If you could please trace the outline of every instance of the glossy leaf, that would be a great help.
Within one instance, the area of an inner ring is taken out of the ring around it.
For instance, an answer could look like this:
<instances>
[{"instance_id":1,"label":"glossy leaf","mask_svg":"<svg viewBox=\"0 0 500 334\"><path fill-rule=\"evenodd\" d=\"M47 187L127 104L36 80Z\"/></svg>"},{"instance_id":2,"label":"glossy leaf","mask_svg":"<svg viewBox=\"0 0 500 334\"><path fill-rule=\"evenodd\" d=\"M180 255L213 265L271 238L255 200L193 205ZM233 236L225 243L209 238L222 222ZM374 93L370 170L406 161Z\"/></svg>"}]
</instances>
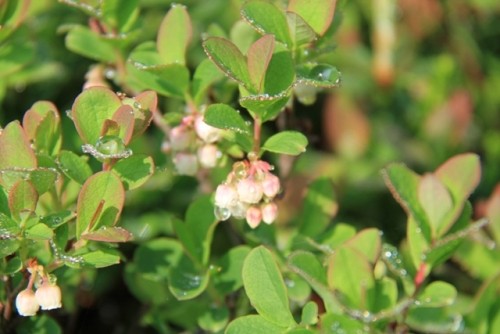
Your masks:
<instances>
[{"instance_id":1,"label":"glossy leaf","mask_svg":"<svg viewBox=\"0 0 500 334\"><path fill-rule=\"evenodd\" d=\"M97 250L81 255L82 259L86 265L96 268L101 268L106 267L120 263L120 256L113 251L109 251Z\"/></svg>"},{"instance_id":2,"label":"glossy leaf","mask_svg":"<svg viewBox=\"0 0 500 334\"><path fill-rule=\"evenodd\" d=\"M442 236L451 227L449 221L445 219L453 208L453 201L448 191L438 178L432 174L426 174L420 178L418 189L418 198L423 210L426 214L431 227L432 235L436 238Z\"/></svg>"},{"instance_id":3,"label":"glossy leaf","mask_svg":"<svg viewBox=\"0 0 500 334\"><path fill-rule=\"evenodd\" d=\"M127 242L133 239L132 234L128 231L121 227L105 227L105 226L94 231L81 234L81 238L85 240L90 240L104 242Z\"/></svg>"},{"instance_id":4,"label":"glossy leaf","mask_svg":"<svg viewBox=\"0 0 500 334\"><path fill-rule=\"evenodd\" d=\"M113 115L111 120L106 120L103 127L101 131L101 136L107 136L111 135L119 137L125 145L128 145L132 138L134 127L135 122L133 109L131 106L123 104L119 107ZM115 131L108 131L107 126L107 121L111 128L116 127L116 129L109 129Z\"/></svg>"},{"instance_id":5,"label":"glossy leaf","mask_svg":"<svg viewBox=\"0 0 500 334\"><path fill-rule=\"evenodd\" d=\"M104 171L95 174L86 181L82 188L78 197L77 208L76 233L77 238L81 237L82 233L95 230L103 226L107 227L112 226L117 222L123 207L125 195L125 191L121 182L114 172Z\"/></svg>"},{"instance_id":6,"label":"glossy leaf","mask_svg":"<svg viewBox=\"0 0 500 334\"><path fill-rule=\"evenodd\" d=\"M81 26L74 26L69 32L66 37L65 42L66 46L69 50L86 57L98 61L113 63L115 60L116 52L110 40L103 37L90 30L91 29Z\"/></svg>"},{"instance_id":7,"label":"glossy leaf","mask_svg":"<svg viewBox=\"0 0 500 334\"><path fill-rule=\"evenodd\" d=\"M194 261L198 264L207 265L210 253L210 247L214 231L218 221L215 217L213 211L213 206L208 196L199 197L199 198L189 206L186 215L186 222L175 221L174 224L175 229L178 236L183 245Z\"/></svg>"},{"instance_id":8,"label":"glossy leaf","mask_svg":"<svg viewBox=\"0 0 500 334\"><path fill-rule=\"evenodd\" d=\"M251 303L262 317L276 325L286 327L296 325L290 310L287 293L282 276L276 263L270 251L262 246L259 246L251 251L244 261L242 273L245 291Z\"/></svg>"},{"instance_id":9,"label":"glossy leaf","mask_svg":"<svg viewBox=\"0 0 500 334\"><path fill-rule=\"evenodd\" d=\"M271 120L277 117L280 112L284 109L290 98L290 96L287 92L286 94L270 95L269 94L253 95L242 97L239 100L240 105L249 110L250 113L257 116L264 122Z\"/></svg>"},{"instance_id":10,"label":"glossy leaf","mask_svg":"<svg viewBox=\"0 0 500 334\"><path fill-rule=\"evenodd\" d=\"M247 63L250 79L253 85L258 93L263 93L264 81L269 64L271 60L273 54L275 41L274 39L274 35L265 35L259 39L252 44L248 50L247 55Z\"/></svg>"},{"instance_id":11,"label":"glossy leaf","mask_svg":"<svg viewBox=\"0 0 500 334\"><path fill-rule=\"evenodd\" d=\"M192 30L191 21L188 12L184 6L175 4L171 8L163 20L159 28L157 40L157 45L158 51L162 60L162 64L185 64L185 53L192 37Z\"/></svg>"},{"instance_id":12,"label":"glossy leaf","mask_svg":"<svg viewBox=\"0 0 500 334\"><path fill-rule=\"evenodd\" d=\"M300 234L306 236L315 237L322 233L326 229L330 222L337 212L338 208L338 204L335 200L335 194L331 180L326 178L320 178L313 181L308 187L306 195L303 202L303 207L298 219L300 225L299 230Z\"/></svg>"},{"instance_id":13,"label":"glossy leaf","mask_svg":"<svg viewBox=\"0 0 500 334\"><path fill-rule=\"evenodd\" d=\"M158 97L155 91L144 91L132 99L132 106L134 114L134 126L133 135L134 137L144 133L149 126L153 118L153 114L157 111Z\"/></svg>"},{"instance_id":14,"label":"glossy leaf","mask_svg":"<svg viewBox=\"0 0 500 334\"><path fill-rule=\"evenodd\" d=\"M56 107L53 103L46 101L38 101L24 114L23 121L23 127L29 139L32 140L38 152L53 155L59 152L62 142L60 118Z\"/></svg>"},{"instance_id":15,"label":"glossy leaf","mask_svg":"<svg viewBox=\"0 0 500 334\"><path fill-rule=\"evenodd\" d=\"M307 63L309 64L302 65L297 68L297 83L303 84L314 87L319 88L330 88L339 87L341 80L341 73L334 66L327 64L323 64Z\"/></svg>"},{"instance_id":16,"label":"glossy leaf","mask_svg":"<svg viewBox=\"0 0 500 334\"><path fill-rule=\"evenodd\" d=\"M262 150L271 152L275 153L291 155L298 155L304 152L308 143L307 139L304 135L299 132L293 131L284 131L276 134L267 139L263 145Z\"/></svg>"},{"instance_id":17,"label":"glossy leaf","mask_svg":"<svg viewBox=\"0 0 500 334\"><path fill-rule=\"evenodd\" d=\"M207 55L218 68L227 75L250 90L254 90L247 66L247 62L245 57L237 47L233 43L226 39L218 37L208 37L202 44Z\"/></svg>"},{"instance_id":18,"label":"glossy leaf","mask_svg":"<svg viewBox=\"0 0 500 334\"><path fill-rule=\"evenodd\" d=\"M115 93L109 89L104 87L92 87L83 91L76 99L72 107L71 114L78 133L84 142L95 146L101 135L101 130L106 119L112 119L113 115L121 105L121 101Z\"/></svg>"},{"instance_id":19,"label":"glossy leaf","mask_svg":"<svg viewBox=\"0 0 500 334\"><path fill-rule=\"evenodd\" d=\"M9 193L8 201L9 205L10 212L12 213L12 217L20 221L25 213L34 212L37 204L39 195L33 185L30 181L21 180L14 184Z\"/></svg>"},{"instance_id":20,"label":"glossy leaf","mask_svg":"<svg viewBox=\"0 0 500 334\"><path fill-rule=\"evenodd\" d=\"M14 168L17 169L31 169L37 167L37 159L32 149L31 149L29 141L24 131L18 121L14 121L7 124L0 134L0 170L6 170Z\"/></svg>"},{"instance_id":21,"label":"glossy leaf","mask_svg":"<svg viewBox=\"0 0 500 334\"><path fill-rule=\"evenodd\" d=\"M293 59L291 53L287 50L277 45L275 51L267 68L264 84L264 93L270 95L270 96L282 94L290 89L295 79L295 68Z\"/></svg>"},{"instance_id":22,"label":"glossy leaf","mask_svg":"<svg viewBox=\"0 0 500 334\"><path fill-rule=\"evenodd\" d=\"M251 132L248 125L238 111L226 104L211 104L206 110L204 116L204 121L208 124L217 128L229 130L234 131L240 133L248 134Z\"/></svg>"},{"instance_id":23,"label":"glossy leaf","mask_svg":"<svg viewBox=\"0 0 500 334\"><path fill-rule=\"evenodd\" d=\"M209 282L209 277L208 273L199 269L187 255L183 254L180 259L169 272L169 289L177 300L187 300L195 298L204 292Z\"/></svg>"},{"instance_id":24,"label":"glossy leaf","mask_svg":"<svg viewBox=\"0 0 500 334\"><path fill-rule=\"evenodd\" d=\"M155 166L152 158L148 156L140 155L134 155L128 158L119 160L113 167L112 169L120 178L123 183L126 190L130 190L135 189L141 186L148 181L154 172Z\"/></svg>"},{"instance_id":25,"label":"glossy leaf","mask_svg":"<svg viewBox=\"0 0 500 334\"><path fill-rule=\"evenodd\" d=\"M456 288L452 285L446 282L440 281L435 281L426 286L422 293L418 297L418 301L420 306L427 307L442 307L452 305L455 301L457 296L457 292Z\"/></svg>"},{"instance_id":26,"label":"glossy leaf","mask_svg":"<svg viewBox=\"0 0 500 334\"><path fill-rule=\"evenodd\" d=\"M250 247L246 246L238 246L230 249L224 256L217 260L214 266L217 269L212 273L212 277L216 290L223 294L227 294L235 291L243 286L241 274L244 260L250 251Z\"/></svg>"},{"instance_id":27,"label":"glossy leaf","mask_svg":"<svg viewBox=\"0 0 500 334\"><path fill-rule=\"evenodd\" d=\"M237 318L229 324L226 329L225 334L253 334L257 333L276 334L281 334L284 332L285 328L274 323L259 315L245 315Z\"/></svg>"},{"instance_id":28,"label":"glossy leaf","mask_svg":"<svg viewBox=\"0 0 500 334\"><path fill-rule=\"evenodd\" d=\"M86 157L81 157L77 155L71 151L60 151L58 158L58 162L59 166L64 174L71 179L82 185L92 175L92 171L86 160Z\"/></svg>"},{"instance_id":29,"label":"glossy leaf","mask_svg":"<svg viewBox=\"0 0 500 334\"><path fill-rule=\"evenodd\" d=\"M273 4L269 2L261 0L247 1L242 7L241 12L242 17L257 31L262 34L271 34L275 36L276 40L285 44L291 47L291 41L286 18L283 12Z\"/></svg>"},{"instance_id":30,"label":"glossy leaf","mask_svg":"<svg viewBox=\"0 0 500 334\"><path fill-rule=\"evenodd\" d=\"M293 12L286 12L286 17L291 37L293 43L296 47L313 42L317 37L315 32L309 24L299 15Z\"/></svg>"},{"instance_id":31,"label":"glossy leaf","mask_svg":"<svg viewBox=\"0 0 500 334\"><path fill-rule=\"evenodd\" d=\"M368 310L372 301L371 292L375 284L371 267L367 259L362 254L355 250L348 247L339 247L329 258L327 275L329 287L340 292L346 305L352 308Z\"/></svg>"},{"instance_id":32,"label":"glossy leaf","mask_svg":"<svg viewBox=\"0 0 500 334\"><path fill-rule=\"evenodd\" d=\"M322 36L329 27L333 19L337 0L290 0L288 7L288 11L294 12L300 15L314 30L318 35Z\"/></svg>"}]
</instances>

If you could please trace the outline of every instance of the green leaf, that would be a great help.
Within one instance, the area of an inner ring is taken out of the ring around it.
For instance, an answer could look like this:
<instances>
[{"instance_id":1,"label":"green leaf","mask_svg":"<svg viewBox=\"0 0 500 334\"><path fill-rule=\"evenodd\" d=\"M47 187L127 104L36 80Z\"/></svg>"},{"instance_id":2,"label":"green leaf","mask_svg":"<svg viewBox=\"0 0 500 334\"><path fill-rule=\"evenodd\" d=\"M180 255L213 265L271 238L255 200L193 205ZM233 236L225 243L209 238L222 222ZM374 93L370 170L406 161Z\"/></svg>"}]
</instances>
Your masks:
<instances>
[{"instance_id":1,"label":"green leaf","mask_svg":"<svg viewBox=\"0 0 500 334\"><path fill-rule=\"evenodd\" d=\"M271 60L273 54L275 41L274 39L274 35L265 35L259 39L252 44L249 49L247 53L247 64L250 77L253 85L256 89L258 93L263 93L264 81L269 64Z\"/></svg>"},{"instance_id":2,"label":"green leaf","mask_svg":"<svg viewBox=\"0 0 500 334\"><path fill-rule=\"evenodd\" d=\"M298 47L303 45L308 44L316 40L317 37L316 34L309 24L299 15L293 12L287 12L286 17L291 37L292 40L295 47Z\"/></svg>"},{"instance_id":3,"label":"green leaf","mask_svg":"<svg viewBox=\"0 0 500 334\"><path fill-rule=\"evenodd\" d=\"M382 246L381 237L381 231L375 228L368 228L364 229L358 233L344 244L354 249L365 256L373 265L377 261L380 256Z\"/></svg>"},{"instance_id":4,"label":"green leaf","mask_svg":"<svg viewBox=\"0 0 500 334\"><path fill-rule=\"evenodd\" d=\"M37 159L32 149L31 149L29 141L26 135L18 121L12 121L0 132L0 170L17 169L31 169L37 167Z\"/></svg>"},{"instance_id":5,"label":"green leaf","mask_svg":"<svg viewBox=\"0 0 500 334\"><path fill-rule=\"evenodd\" d=\"M359 321L356 320L346 315L340 313L334 313L330 312L325 314L321 317L321 324L325 334L351 333L365 333L365 325Z\"/></svg>"},{"instance_id":6,"label":"green leaf","mask_svg":"<svg viewBox=\"0 0 500 334\"><path fill-rule=\"evenodd\" d=\"M242 273L245 290L250 301L260 315L270 322L283 327L293 326L296 324L290 310L288 300L287 293L282 276L276 263L270 251L262 246L259 246L251 251L244 261Z\"/></svg>"},{"instance_id":7,"label":"green leaf","mask_svg":"<svg viewBox=\"0 0 500 334\"><path fill-rule=\"evenodd\" d=\"M169 289L177 300L187 300L195 298L204 292L208 285L209 280L209 276L207 272L200 270L190 258L183 254L178 262L171 269L169 273Z\"/></svg>"},{"instance_id":8,"label":"green leaf","mask_svg":"<svg viewBox=\"0 0 500 334\"><path fill-rule=\"evenodd\" d=\"M447 307L438 308L434 308L414 307L409 310L406 322L413 331L424 333L459 333L463 325L463 320L461 314L452 313Z\"/></svg>"},{"instance_id":9,"label":"green leaf","mask_svg":"<svg viewBox=\"0 0 500 334\"><path fill-rule=\"evenodd\" d=\"M210 196L202 196L190 205L186 214L186 222L176 221L174 223L175 230L180 240L188 253L194 261L205 266L208 262L210 253L210 247L214 231L218 221L215 217L213 211L213 205L210 200Z\"/></svg>"},{"instance_id":10,"label":"green leaf","mask_svg":"<svg viewBox=\"0 0 500 334\"><path fill-rule=\"evenodd\" d=\"M23 127L29 139L32 140L39 153L44 153L50 155L55 155L60 149L62 142L60 118L56 106L50 102L46 101L38 101L24 114L23 121Z\"/></svg>"},{"instance_id":11,"label":"green leaf","mask_svg":"<svg viewBox=\"0 0 500 334\"><path fill-rule=\"evenodd\" d=\"M113 226L119 218L124 203L125 195L125 191L121 182L114 172L104 171L96 174L89 178L83 186L78 197L77 206L76 235L79 240L83 232L94 231L103 226Z\"/></svg>"},{"instance_id":12,"label":"green leaf","mask_svg":"<svg viewBox=\"0 0 500 334\"><path fill-rule=\"evenodd\" d=\"M126 1L116 0L103 0L101 7L101 11L104 21L117 30L123 33L128 31L136 20L139 14L139 0L130 0Z\"/></svg>"},{"instance_id":13,"label":"green leaf","mask_svg":"<svg viewBox=\"0 0 500 334\"><path fill-rule=\"evenodd\" d=\"M144 91L132 99L124 99L124 104L130 101L133 109L134 115L134 122L133 137L139 136L140 134L144 133L149 126L152 120L154 112L157 112L158 97L155 91Z\"/></svg>"},{"instance_id":14,"label":"green leaf","mask_svg":"<svg viewBox=\"0 0 500 334\"><path fill-rule=\"evenodd\" d=\"M149 279L156 281L166 281L170 270L174 264L178 263L183 251L182 246L177 240L160 237L141 244L136 250L134 254L134 262L137 267L137 271L141 273Z\"/></svg>"},{"instance_id":15,"label":"green leaf","mask_svg":"<svg viewBox=\"0 0 500 334\"><path fill-rule=\"evenodd\" d=\"M92 175L92 171L90 167L87 162L87 157L81 157L71 151L64 151L64 150L59 153L58 159L58 163L62 171L66 176L80 184L83 185L86 180Z\"/></svg>"},{"instance_id":16,"label":"green leaf","mask_svg":"<svg viewBox=\"0 0 500 334\"><path fill-rule=\"evenodd\" d=\"M0 266L0 272L4 275L12 275L22 270L23 268L23 264L22 260L18 257L17 256L10 259L3 266L3 262Z\"/></svg>"},{"instance_id":17,"label":"green leaf","mask_svg":"<svg viewBox=\"0 0 500 334\"><path fill-rule=\"evenodd\" d=\"M219 103L221 104L211 104L206 110L204 116L204 121L208 124L216 128L225 129L233 131L244 134L248 134L251 132L248 125L238 111L229 106L230 105Z\"/></svg>"},{"instance_id":18,"label":"green leaf","mask_svg":"<svg viewBox=\"0 0 500 334\"><path fill-rule=\"evenodd\" d=\"M430 233L430 226L427 220L426 215L419 203L418 196L418 187L420 180L420 176L415 173L402 164L391 164L382 171L384 178L386 184L393 196L403 208L407 214L412 216L425 239L430 242L431 238Z\"/></svg>"},{"instance_id":19,"label":"green leaf","mask_svg":"<svg viewBox=\"0 0 500 334\"><path fill-rule=\"evenodd\" d=\"M10 212L9 215L8 215L2 212L0 212L0 234L4 236L12 236L12 237L16 235L20 232L20 228L18 223L13 220L10 216Z\"/></svg>"},{"instance_id":20,"label":"green leaf","mask_svg":"<svg viewBox=\"0 0 500 334\"><path fill-rule=\"evenodd\" d=\"M368 310L372 302L370 294L373 289L375 284L371 267L364 255L349 247L340 247L329 257L327 276L328 274L328 283L329 287L340 292L344 300L343 303L351 308Z\"/></svg>"},{"instance_id":21,"label":"green leaf","mask_svg":"<svg viewBox=\"0 0 500 334\"><path fill-rule=\"evenodd\" d=\"M19 325L16 329L16 333L21 334L30 334L34 333L41 334L59 334L63 333L61 329L56 320L52 319L49 315L43 314L32 317L29 317Z\"/></svg>"},{"instance_id":22,"label":"green leaf","mask_svg":"<svg viewBox=\"0 0 500 334\"><path fill-rule=\"evenodd\" d=\"M306 151L306 147L308 143L307 139L302 133L295 131L284 131L276 134L267 139L262 147L262 150L281 154L294 155L298 155Z\"/></svg>"},{"instance_id":23,"label":"green leaf","mask_svg":"<svg viewBox=\"0 0 500 334\"><path fill-rule=\"evenodd\" d=\"M304 236L315 237L321 234L326 229L330 222L337 212L338 208L338 204L335 200L335 195L332 182L327 178L320 178L313 181L308 187L301 212L298 219L300 225L299 229L299 233Z\"/></svg>"},{"instance_id":24,"label":"green leaf","mask_svg":"<svg viewBox=\"0 0 500 334\"><path fill-rule=\"evenodd\" d=\"M427 240L418 224L412 216L409 216L407 223L407 230L406 235L408 243L410 256L413 262L414 267L418 269L424 260L424 255L429 248L430 243Z\"/></svg>"},{"instance_id":25,"label":"green leaf","mask_svg":"<svg viewBox=\"0 0 500 334\"><path fill-rule=\"evenodd\" d=\"M275 95L264 94L258 95L253 95L241 97L239 100L240 105L247 109L251 114L259 116L263 123L273 119L281 112L288 102L290 98L290 94L287 91L286 93Z\"/></svg>"},{"instance_id":26,"label":"green leaf","mask_svg":"<svg viewBox=\"0 0 500 334\"><path fill-rule=\"evenodd\" d=\"M445 218L453 208L453 201L448 191L438 178L432 174L426 174L420 178L418 189L418 198L423 210L426 214L430 225L433 238L434 239L438 238L448 231L450 224L454 223L454 221L449 221Z\"/></svg>"},{"instance_id":27,"label":"green leaf","mask_svg":"<svg viewBox=\"0 0 500 334\"><path fill-rule=\"evenodd\" d=\"M148 156L142 155L134 155L128 158L119 160L113 167L112 170L117 173L123 183L126 190L130 190L135 189L141 186L148 181L151 176L153 175L155 166L152 158Z\"/></svg>"},{"instance_id":28,"label":"green leaf","mask_svg":"<svg viewBox=\"0 0 500 334\"><path fill-rule=\"evenodd\" d=\"M276 334L282 334L285 329L283 326L279 326L263 317L259 315L248 315L239 317L230 323L226 329L225 334L253 334L257 333Z\"/></svg>"},{"instance_id":29,"label":"green leaf","mask_svg":"<svg viewBox=\"0 0 500 334\"><path fill-rule=\"evenodd\" d=\"M341 73L334 66L327 64L308 63L298 67L296 71L297 71L297 84L303 84L314 87L319 88L331 88L338 87L341 81Z\"/></svg>"},{"instance_id":30,"label":"green leaf","mask_svg":"<svg viewBox=\"0 0 500 334\"><path fill-rule=\"evenodd\" d=\"M177 64L173 64L140 69L129 64L127 68L136 84L142 89L151 89L156 91L160 94L169 97L184 98L189 86L189 70L183 65Z\"/></svg>"},{"instance_id":31,"label":"green leaf","mask_svg":"<svg viewBox=\"0 0 500 334\"><path fill-rule=\"evenodd\" d=\"M321 236L320 240L321 244L327 246L332 250L338 247L348 240L356 235L356 229L354 226L343 223L336 223L333 227L329 229Z\"/></svg>"},{"instance_id":32,"label":"green leaf","mask_svg":"<svg viewBox=\"0 0 500 334\"><path fill-rule=\"evenodd\" d=\"M209 59L204 59L197 67L194 74L192 82L192 95L196 104L197 105L201 105L204 101L206 97L206 93L209 87L214 83L220 80L225 76L221 73L218 69Z\"/></svg>"},{"instance_id":33,"label":"green leaf","mask_svg":"<svg viewBox=\"0 0 500 334\"><path fill-rule=\"evenodd\" d=\"M133 236L130 232L121 227L108 227L104 226L99 229L95 231L91 232L83 233L80 237L85 240L90 240L104 242L127 242L131 240Z\"/></svg>"},{"instance_id":34,"label":"green leaf","mask_svg":"<svg viewBox=\"0 0 500 334\"><path fill-rule=\"evenodd\" d=\"M104 87L91 87L80 93L73 104L71 114L79 135L85 143L95 145L101 136L101 131L103 127L105 120L111 120L115 112L121 105L121 101L115 93L109 89Z\"/></svg>"},{"instance_id":35,"label":"green leaf","mask_svg":"<svg viewBox=\"0 0 500 334\"><path fill-rule=\"evenodd\" d=\"M251 82L250 75L247 66L247 62L245 57L241 52L233 43L226 39L218 37L208 37L203 43L204 50L212 62L223 72L251 91L255 90Z\"/></svg>"},{"instance_id":36,"label":"green leaf","mask_svg":"<svg viewBox=\"0 0 500 334\"><path fill-rule=\"evenodd\" d=\"M376 312L387 311L392 310L395 306L397 302L398 294L398 286L395 280L386 276L379 280L375 280L374 296L371 301L370 310L372 312Z\"/></svg>"},{"instance_id":37,"label":"green leaf","mask_svg":"<svg viewBox=\"0 0 500 334\"><path fill-rule=\"evenodd\" d=\"M91 266L95 268L101 268L120 263L120 256L111 251L97 250L81 255L81 257L85 264Z\"/></svg>"},{"instance_id":38,"label":"green leaf","mask_svg":"<svg viewBox=\"0 0 500 334\"><path fill-rule=\"evenodd\" d=\"M229 320L229 311L227 307L223 306L224 307L211 307L202 315L198 319L198 324L203 330L213 332L217 332L223 330L226 326Z\"/></svg>"},{"instance_id":39,"label":"green leaf","mask_svg":"<svg viewBox=\"0 0 500 334\"><path fill-rule=\"evenodd\" d=\"M250 247L246 246L238 246L232 248L214 264L215 269L212 273L213 284L218 292L225 295L235 291L242 287L243 283L241 275L244 260L250 251Z\"/></svg>"},{"instance_id":40,"label":"green leaf","mask_svg":"<svg viewBox=\"0 0 500 334\"><path fill-rule=\"evenodd\" d=\"M9 199L8 197L10 211L13 218L20 221L26 212L34 212L38 201L39 196L35 189L33 185L30 181L21 180L14 184L9 193Z\"/></svg>"},{"instance_id":41,"label":"green leaf","mask_svg":"<svg viewBox=\"0 0 500 334\"><path fill-rule=\"evenodd\" d=\"M241 8L241 15L245 21L247 21L257 31L262 34L271 34L275 36L276 40L283 43L288 46L292 45L286 18L283 12L273 4L269 2L261 0L247 1Z\"/></svg>"},{"instance_id":42,"label":"green leaf","mask_svg":"<svg viewBox=\"0 0 500 334\"><path fill-rule=\"evenodd\" d=\"M184 5L174 4L163 20L158 30L157 47L163 64L171 64L175 63L185 65L185 53L192 37L192 29L190 17Z\"/></svg>"},{"instance_id":43,"label":"green leaf","mask_svg":"<svg viewBox=\"0 0 500 334\"><path fill-rule=\"evenodd\" d=\"M81 26L75 26L68 33L65 40L66 47L70 50L78 54L97 61L107 62L111 63L115 62L116 52L111 41L95 33L88 28Z\"/></svg>"},{"instance_id":44,"label":"green leaf","mask_svg":"<svg viewBox=\"0 0 500 334\"><path fill-rule=\"evenodd\" d=\"M6 191L2 185L0 183L0 213L6 214L6 215L10 216L10 210L8 204L8 196Z\"/></svg>"},{"instance_id":45,"label":"green leaf","mask_svg":"<svg viewBox=\"0 0 500 334\"><path fill-rule=\"evenodd\" d=\"M53 235L54 235L53 230L46 225L42 223L38 223L25 231L25 237L29 239L40 240L48 240L52 239Z\"/></svg>"},{"instance_id":46,"label":"green leaf","mask_svg":"<svg viewBox=\"0 0 500 334\"><path fill-rule=\"evenodd\" d=\"M171 299L171 295L165 282L152 279L138 270L135 263L128 263L125 268L123 277L129 291L142 303L150 305L163 305Z\"/></svg>"},{"instance_id":47,"label":"green leaf","mask_svg":"<svg viewBox=\"0 0 500 334\"><path fill-rule=\"evenodd\" d=\"M46 168L39 168L34 170L29 173L29 179L35 188L38 194L41 195L50 190L55 184L59 176L58 172L54 169L50 168L44 169Z\"/></svg>"},{"instance_id":48,"label":"green leaf","mask_svg":"<svg viewBox=\"0 0 500 334\"><path fill-rule=\"evenodd\" d=\"M418 297L419 306L428 307L442 307L452 305L455 301L457 296L457 292L456 288L452 285L446 282L440 281L435 281L426 286L422 293Z\"/></svg>"},{"instance_id":49,"label":"green leaf","mask_svg":"<svg viewBox=\"0 0 500 334\"><path fill-rule=\"evenodd\" d=\"M271 59L267 68L264 85L264 93L272 96L282 94L290 89L295 79L295 68L293 59L291 53L278 45L276 45L275 51Z\"/></svg>"},{"instance_id":50,"label":"green leaf","mask_svg":"<svg viewBox=\"0 0 500 334\"><path fill-rule=\"evenodd\" d=\"M304 325L315 325L318 321L318 306L316 302L310 301L306 303L306 304L302 310L301 320L301 324Z\"/></svg>"},{"instance_id":51,"label":"green leaf","mask_svg":"<svg viewBox=\"0 0 500 334\"><path fill-rule=\"evenodd\" d=\"M294 12L301 16L314 30L318 35L322 36L328 29L333 19L337 0L290 0L288 7L288 11Z\"/></svg>"}]
</instances>

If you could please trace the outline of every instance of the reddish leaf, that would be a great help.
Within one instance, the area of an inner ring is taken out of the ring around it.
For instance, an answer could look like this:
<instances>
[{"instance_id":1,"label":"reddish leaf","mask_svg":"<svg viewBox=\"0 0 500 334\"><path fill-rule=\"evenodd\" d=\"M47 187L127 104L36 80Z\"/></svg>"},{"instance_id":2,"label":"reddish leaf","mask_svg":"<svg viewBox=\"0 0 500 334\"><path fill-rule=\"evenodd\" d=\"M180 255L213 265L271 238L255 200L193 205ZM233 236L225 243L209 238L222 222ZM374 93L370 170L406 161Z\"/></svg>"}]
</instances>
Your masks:
<instances>
[{"instance_id":1,"label":"reddish leaf","mask_svg":"<svg viewBox=\"0 0 500 334\"><path fill-rule=\"evenodd\" d=\"M130 241L133 237L131 233L125 229L120 227L103 227L95 231L82 234L81 238L85 240L89 240L107 242L126 242Z\"/></svg>"},{"instance_id":2,"label":"reddish leaf","mask_svg":"<svg viewBox=\"0 0 500 334\"><path fill-rule=\"evenodd\" d=\"M38 201L38 193L33 185L30 181L20 180L13 186L9 192L8 202L10 210L12 215L15 219L20 220L23 212L34 212Z\"/></svg>"},{"instance_id":3,"label":"reddish leaf","mask_svg":"<svg viewBox=\"0 0 500 334\"><path fill-rule=\"evenodd\" d=\"M4 169L19 168L31 169L37 167L37 160L35 155L30 146L30 143L26 134L18 121L13 121L6 126L0 133L0 170Z\"/></svg>"},{"instance_id":4,"label":"reddish leaf","mask_svg":"<svg viewBox=\"0 0 500 334\"><path fill-rule=\"evenodd\" d=\"M275 42L274 35L265 35L252 44L249 49L247 53L247 64L251 81L254 86L259 93L263 93L263 88L266 72L272 57L274 49L274 44Z\"/></svg>"}]
</instances>

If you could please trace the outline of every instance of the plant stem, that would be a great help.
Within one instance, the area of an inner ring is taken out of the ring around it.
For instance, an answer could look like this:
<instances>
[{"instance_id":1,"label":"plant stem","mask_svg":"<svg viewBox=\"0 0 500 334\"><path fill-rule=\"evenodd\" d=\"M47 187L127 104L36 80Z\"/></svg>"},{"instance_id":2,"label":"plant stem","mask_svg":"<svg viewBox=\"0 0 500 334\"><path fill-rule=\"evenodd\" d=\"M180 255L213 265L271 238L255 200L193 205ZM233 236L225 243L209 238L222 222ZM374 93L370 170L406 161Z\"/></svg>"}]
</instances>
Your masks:
<instances>
[{"instance_id":1,"label":"plant stem","mask_svg":"<svg viewBox=\"0 0 500 334\"><path fill-rule=\"evenodd\" d=\"M253 153L257 156L259 154L260 148L261 138L262 122L260 118L255 116L254 120L254 124L253 143L253 150L252 148Z\"/></svg>"}]
</instances>

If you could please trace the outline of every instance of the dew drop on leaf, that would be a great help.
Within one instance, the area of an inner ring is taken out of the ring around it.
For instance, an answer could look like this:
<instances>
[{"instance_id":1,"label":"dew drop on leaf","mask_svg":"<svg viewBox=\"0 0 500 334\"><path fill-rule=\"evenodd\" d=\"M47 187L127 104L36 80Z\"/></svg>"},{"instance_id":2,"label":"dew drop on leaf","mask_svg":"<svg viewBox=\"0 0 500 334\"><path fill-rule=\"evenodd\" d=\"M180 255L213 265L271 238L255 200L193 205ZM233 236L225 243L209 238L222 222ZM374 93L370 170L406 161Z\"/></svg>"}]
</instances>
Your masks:
<instances>
[{"instance_id":1,"label":"dew drop on leaf","mask_svg":"<svg viewBox=\"0 0 500 334\"><path fill-rule=\"evenodd\" d=\"M231 215L231 213L229 209L228 208L224 208L217 206L215 206L214 210L214 214L216 218L220 221L224 221L228 219Z\"/></svg>"}]
</instances>

